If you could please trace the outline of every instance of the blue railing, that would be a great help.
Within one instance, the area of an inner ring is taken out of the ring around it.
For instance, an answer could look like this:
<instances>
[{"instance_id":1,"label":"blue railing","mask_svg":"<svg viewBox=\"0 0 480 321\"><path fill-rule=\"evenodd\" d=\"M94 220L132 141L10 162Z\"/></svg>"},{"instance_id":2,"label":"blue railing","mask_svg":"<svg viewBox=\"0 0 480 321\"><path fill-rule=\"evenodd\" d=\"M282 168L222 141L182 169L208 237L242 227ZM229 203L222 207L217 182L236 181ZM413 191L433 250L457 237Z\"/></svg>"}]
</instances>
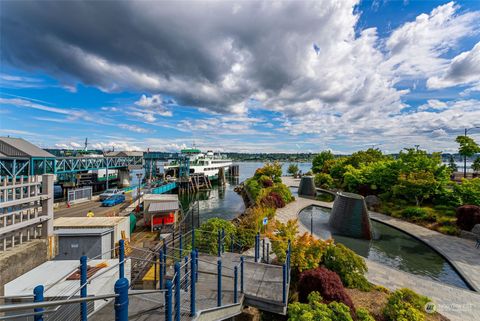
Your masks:
<instances>
[{"instance_id":1,"label":"blue railing","mask_svg":"<svg viewBox=\"0 0 480 321\"><path fill-rule=\"evenodd\" d=\"M196 301L197 297L196 288L198 277L199 263L208 264L217 264L217 299L216 306L221 307L226 304L222 301L222 295L225 290L222 281L222 277L233 278L233 304L237 304L239 300L239 292L244 294L244 257L241 255L239 262L232 267L222 265L222 254L225 248L225 231L218 232L218 241L219 257L216 263L209 260L203 260L199 259L198 249L195 248L195 233L210 233L202 230L190 230L192 248L187 256L182 253L187 251L186 246L186 235L180 234L177 238L173 237L169 240L165 240L163 245L149 262L159 267L159 290L147 291L129 292L130 285L128 279L125 278L125 261L129 259L142 259L133 257L126 258L124 241L120 239L118 247L118 263L106 270L118 267L119 271L119 277L114 286L114 294L87 297L87 287L92 280L105 272L87 278L87 257L83 256L80 260L79 270L80 274L80 287L66 300L44 301L44 287L40 285L34 288L33 303L19 304L0 306L0 313L4 312L33 309L33 313L27 314L21 316L33 316L35 321L44 321L44 314L56 312L61 305L70 305L74 303L80 304L80 321L87 321L87 302L94 300L114 299L115 320L128 321L129 295L159 292L165 293L165 307L164 312L166 321L181 321L181 308L190 305L189 315L194 317L197 313ZM283 290L282 299L283 305L287 303L288 288L289 284L291 245L289 240L285 261L282 266L283 276ZM260 248L260 235L257 233L255 240L256 263L259 258ZM167 265L174 263L174 275L167 280ZM79 290L81 298L72 298ZM57 307L53 310L44 310L48 307ZM180 248L171 247L177 242ZM155 252L147 249L137 249L148 252Z\"/></svg>"}]
</instances>

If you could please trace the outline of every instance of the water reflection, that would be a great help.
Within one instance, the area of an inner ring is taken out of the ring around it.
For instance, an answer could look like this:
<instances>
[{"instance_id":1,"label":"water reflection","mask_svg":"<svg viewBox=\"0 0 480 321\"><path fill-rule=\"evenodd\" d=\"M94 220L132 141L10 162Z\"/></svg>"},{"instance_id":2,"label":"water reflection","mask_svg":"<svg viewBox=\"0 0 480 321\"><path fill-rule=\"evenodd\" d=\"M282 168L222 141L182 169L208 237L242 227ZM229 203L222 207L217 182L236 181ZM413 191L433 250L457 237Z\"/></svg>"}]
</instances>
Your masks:
<instances>
[{"instance_id":1,"label":"water reflection","mask_svg":"<svg viewBox=\"0 0 480 321\"><path fill-rule=\"evenodd\" d=\"M348 247L358 254L369 259L406 272L427 277L431 279L459 287L464 288L469 288L447 261L427 245L405 233L389 226L376 221L372 221L375 237L371 240L362 240L339 235L331 234L328 227L328 220L330 213L330 209L323 208L315 206L311 206L301 211L299 215L300 222L309 229L313 226L313 232L322 238L326 239L332 237L339 243L341 243Z\"/></svg>"}]
</instances>

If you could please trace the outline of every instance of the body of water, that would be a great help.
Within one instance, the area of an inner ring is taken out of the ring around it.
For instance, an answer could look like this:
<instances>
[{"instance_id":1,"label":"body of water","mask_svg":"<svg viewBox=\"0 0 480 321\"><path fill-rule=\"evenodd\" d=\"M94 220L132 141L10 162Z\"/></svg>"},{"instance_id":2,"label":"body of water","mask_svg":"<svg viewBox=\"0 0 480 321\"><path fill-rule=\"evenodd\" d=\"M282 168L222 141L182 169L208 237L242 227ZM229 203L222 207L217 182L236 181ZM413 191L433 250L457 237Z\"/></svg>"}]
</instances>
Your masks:
<instances>
[{"instance_id":1,"label":"body of water","mask_svg":"<svg viewBox=\"0 0 480 321\"><path fill-rule=\"evenodd\" d=\"M242 198L234 190L235 186L247 179L253 176L257 168L263 167L264 163L260 162L239 162L234 164L239 166L239 177L229 178L226 185L222 187L215 184L211 190L205 191L190 195L181 195L182 206L186 208L195 201L198 201L200 213L200 223L214 217L217 217L229 220L233 219L242 213L245 208ZM311 169L311 163L296 163L301 171L305 173ZM282 166L283 173L286 175L288 167L291 163L285 162Z\"/></svg>"},{"instance_id":2,"label":"body of water","mask_svg":"<svg viewBox=\"0 0 480 321\"><path fill-rule=\"evenodd\" d=\"M371 220L375 236L373 240L366 240L347 237L330 233L328 226L328 221L330 213L330 209L316 206L310 206L301 211L299 215L299 222L310 230L313 226L313 233L324 239L332 237L337 242L343 244L358 254L373 261L410 273L426 277L444 283L468 289L468 286L449 263L439 254L434 250L424 243L409 235L399 230L379 222Z\"/></svg>"}]
</instances>

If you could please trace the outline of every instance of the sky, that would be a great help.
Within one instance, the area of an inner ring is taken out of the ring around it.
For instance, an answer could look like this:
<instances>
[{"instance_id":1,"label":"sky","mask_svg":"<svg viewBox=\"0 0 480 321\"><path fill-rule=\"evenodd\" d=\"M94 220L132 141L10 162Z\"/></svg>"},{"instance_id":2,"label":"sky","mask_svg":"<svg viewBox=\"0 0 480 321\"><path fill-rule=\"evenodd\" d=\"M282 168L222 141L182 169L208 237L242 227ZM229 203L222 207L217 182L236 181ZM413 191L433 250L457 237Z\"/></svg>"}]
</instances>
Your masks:
<instances>
[{"instance_id":1,"label":"sky","mask_svg":"<svg viewBox=\"0 0 480 321\"><path fill-rule=\"evenodd\" d=\"M277 152L316 152L328 149L336 153L347 153L372 147L391 153L417 145L429 151L456 152L455 137L464 133L464 128L480 127L480 1L346 0L296 1L27 1L0 1L0 136L21 137L45 148L82 148L86 137L92 149L177 151L194 145L205 150L264 153ZM469 134L480 142L480 128L469 130Z\"/></svg>"}]
</instances>

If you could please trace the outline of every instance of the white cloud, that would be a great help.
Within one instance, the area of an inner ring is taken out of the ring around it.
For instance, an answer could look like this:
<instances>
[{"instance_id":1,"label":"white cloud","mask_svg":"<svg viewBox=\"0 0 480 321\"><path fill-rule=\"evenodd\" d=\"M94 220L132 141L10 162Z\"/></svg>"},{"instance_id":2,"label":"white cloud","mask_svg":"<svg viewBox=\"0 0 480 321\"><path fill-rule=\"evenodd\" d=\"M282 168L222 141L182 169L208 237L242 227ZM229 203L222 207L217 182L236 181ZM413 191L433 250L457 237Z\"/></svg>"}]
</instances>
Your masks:
<instances>
[{"instance_id":1,"label":"white cloud","mask_svg":"<svg viewBox=\"0 0 480 321\"><path fill-rule=\"evenodd\" d=\"M148 133L151 131L149 130L135 125L123 124L119 124L118 127L134 132L139 133Z\"/></svg>"},{"instance_id":2,"label":"white cloud","mask_svg":"<svg viewBox=\"0 0 480 321\"><path fill-rule=\"evenodd\" d=\"M473 84L480 87L480 42L474 46L472 50L462 53L453 58L444 72L439 76L435 76L428 79L427 84L427 88L436 89L456 86L458 85Z\"/></svg>"}]
</instances>

